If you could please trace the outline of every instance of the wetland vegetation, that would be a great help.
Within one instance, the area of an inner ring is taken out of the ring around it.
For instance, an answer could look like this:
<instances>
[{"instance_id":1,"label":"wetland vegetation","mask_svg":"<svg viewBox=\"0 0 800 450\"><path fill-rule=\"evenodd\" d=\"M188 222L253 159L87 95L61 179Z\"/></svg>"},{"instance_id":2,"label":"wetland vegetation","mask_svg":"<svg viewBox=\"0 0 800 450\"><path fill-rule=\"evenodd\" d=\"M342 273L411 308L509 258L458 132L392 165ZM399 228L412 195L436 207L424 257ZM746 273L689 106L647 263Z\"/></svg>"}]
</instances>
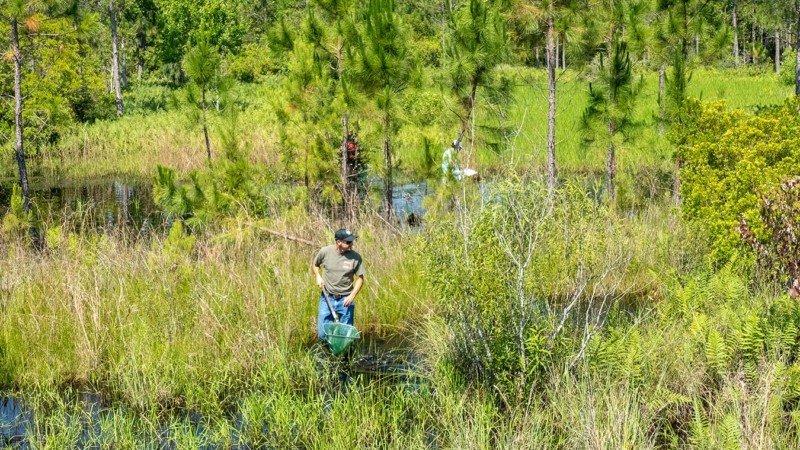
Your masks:
<instances>
[{"instance_id":1,"label":"wetland vegetation","mask_svg":"<svg viewBox=\"0 0 800 450\"><path fill-rule=\"evenodd\" d=\"M117 0L104 2L0 2L10 48L0 69L0 87L9 101L0 104L0 138L8 151L0 163L0 445L12 448L309 448L563 448L800 448L800 290L800 243L800 121L796 69L800 11L792 0L643 1L346 0L274 1ZM316 338L317 291L310 272L311 258L341 225L353 228L368 271L354 319L363 337L345 357L334 357ZM478 177L440 169L444 150L459 147L451 164L476 170Z\"/></svg>"}]
</instances>

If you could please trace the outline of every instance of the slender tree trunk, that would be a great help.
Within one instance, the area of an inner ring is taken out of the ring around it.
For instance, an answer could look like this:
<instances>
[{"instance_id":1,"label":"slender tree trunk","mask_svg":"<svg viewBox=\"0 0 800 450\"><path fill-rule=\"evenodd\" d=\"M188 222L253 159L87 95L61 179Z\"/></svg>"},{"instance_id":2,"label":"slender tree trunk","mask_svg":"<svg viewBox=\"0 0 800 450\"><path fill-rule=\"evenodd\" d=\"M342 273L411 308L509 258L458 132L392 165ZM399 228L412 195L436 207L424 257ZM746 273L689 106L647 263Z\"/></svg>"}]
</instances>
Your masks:
<instances>
[{"instance_id":1,"label":"slender tree trunk","mask_svg":"<svg viewBox=\"0 0 800 450\"><path fill-rule=\"evenodd\" d=\"M348 149L347 147L349 135L349 117L346 111L342 115L343 133L341 147L341 175L344 216L346 221L350 221L353 219L355 192L351 178L352 174L350 173L348 159ZM336 58L336 74L338 82L342 82L344 58L344 44L340 36L338 39ZM444 21L444 2L442 5L443 19Z\"/></svg>"},{"instance_id":2,"label":"slender tree trunk","mask_svg":"<svg viewBox=\"0 0 800 450\"><path fill-rule=\"evenodd\" d=\"M775 32L775 69L776 73L780 73L781 67L781 40L780 33L777 29Z\"/></svg>"},{"instance_id":3,"label":"slender tree trunk","mask_svg":"<svg viewBox=\"0 0 800 450\"><path fill-rule=\"evenodd\" d=\"M470 129L469 144L470 153L474 149L475 145L476 123L476 105L478 81L481 74L475 73L472 78L468 109L467 123L462 124L462 131L459 135L459 144L468 125Z\"/></svg>"},{"instance_id":4,"label":"slender tree trunk","mask_svg":"<svg viewBox=\"0 0 800 450\"><path fill-rule=\"evenodd\" d=\"M204 87L201 92L202 123L205 142L207 153L207 159L210 164L212 156L211 152L211 146L208 129L207 122L207 117L206 110L207 112L206 91Z\"/></svg>"},{"instance_id":5,"label":"slender tree trunk","mask_svg":"<svg viewBox=\"0 0 800 450\"><path fill-rule=\"evenodd\" d=\"M138 33L137 65L137 81L141 81L144 69L144 55L146 48L147 43L146 39L146 35L141 29Z\"/></svg>"},{"instance_id":6,"label":"slender tree trunk","mask_svg":"<svg viewBox=\"0 0 800 450\"><path fill-rule=\"evenodd\" d=\"M118 45L117 26L117 12L113 0L109 2L109 11L112 47L111 69L112 73L112 84L116 100L117 116L123 116L123 102L121 89Z\"/></svg>"},{"instance_id":7,"label":"slender tree trunk","mask_svg":"<svg viewBox=\"0 0 800 450\"><path fill-rule=\"evenodd\" d=\"M738 66L740 60L738 36L738 0L734 0L733 4L732 15L733 41L733 54L735 62Z\"/></svg>"},{"instance_id":8,"label":"slender tree trunk","mask_svg":"<svg viewBox=\"0 0 800 450\"><path fill-rule=\"evenodd\" d=\"M616 200L615 182L616 174L616 163L615 146L613 140L614 135L616 132L616 121L612 118L608 124L608 135L611 140L608 147L607 164L607 187L609 199L612 203Z\"/></svg>"},{"instance_id":9,"label":"slender tree trunk","mask_svg":"<svg viewBox=\"0 0 800 450\"><path fill-rule=\"evenodd\" d=\"M555 50L555 67L557 70L559 66L560 56L560 38L558 34L556 32L555 39L555 45L554 43Z\"/></svg>"},{"instance_id":10,"label":"slender tree trunk","mask_svg":"<svg viewBox=\"0 0 800 450\"><path fill-rule=\"evenodd\" d=\"M681 62L679 67L680 71L676 71L675 77L679 84L678 96L677 100L679 104L675 105L679 108L676 127L680 127L683 119L683 102L685 98L686 80L686 63L688 59L688 42L689 14L687 8L687 2L684 1L682 10L683 28L683 33L680 40L680 52ZM673 194L673 199L675 206L678 206L680 201L680 188L681 184L680 175L680 161L676 155L674 163Z\"/></svg>"},{"instance_id":11,"label":"slender tree trunk","mask_svg":"<svg viewBox=\"0 0 800 450\"><path fill-rule=\"evenodd\" d=\"M26 166L26 157L23 144L23 122L22 111L23 103L21 91L22 78L21 69L21 57L19 45L18 25L17 18L13 17L10 22L11 32L11 41L13 54L14 68L14 86L15 108L14 112L15 122L15 153L19 171L21 188L23 199L23 210L27 213L30 209L30 196L27 171Z\"/></svg>"},{"instance_id":12,"label":"slender tree trunk","mask_svg":"<svg viewBox=\"0 0 800 450\"><path fill-rule=\"evenodd\" d=\"M757 65L756 48L755 46L756 42L756 28L754 23L752 24L751 25L751 63L755 65L756 63ZM753 12L753 16L755 16L755 12Z\"/></svg>"},{"instance_id":13,"label":"slender tree trunk","mask_svg":"<svg viewBox=\"0 0 800 450\"><path fill-rule=\"evenodd\" d=\"M795 85L795 94L800 97L800 0L797 0L796 5L796 31L795 29L796 37L796 43L795 48L797 53L796 62Z\"/></svg>"},{"instance_id":14,"label":"slender tree trunk","mask_svg":"<svg viewBox=\"0 0 800 450\"><path fill-rule=\"evenodd\" d=\"M447 15L446 0L442 0L441 7L441 48L440 63L440 67L445 67L446 47L447 23Z\"/></svg>"},{"instance_id":15,"label":"slender tree trunk","mask_svg":"<svg viewBox=\"0 0 800 450\"><path fill-rule=\"evenodd\" d=\"M354 204L353 199L353 194L351 191L351 175L349 171L348 158L348 148L347 148L349 133L349 118L347 113L342 114L343 134L341 148L341 162L342 192L344 207L344 215L346 220L348 221L352 220L353 214L353 208Z\"/></svg>"},{"instance_id":16,"label":"slender tree trunk","mask_svg":"<svg viewBox=\"0 0 800 450\"><path fill-rule=\"evenodd\" d=\"M303 177L307 195L307 199L311 199L310 181L309 172L309 147L310 143L306 138L304 149L305 150L304 157L304 166Z\"/></svg>"},{"instance_id":17,"label":"slender tree trunk","mask_svg":"<svg viewBox=\"0 0 800 450\"><path fill-rule=\"evenodd\" d=\"M658 78L659 83L658 88L658 94L659 116L659 124L658 131L661 136L665 132L666 112L666 101L665 97L666 73L666 66L663 64L659 67Z\"/></svg>"},{"instance_id":18,"label":"slender tree trunk","mask_svg":"<svg viewBox=\"0 0 800 450\"><path fill-rule=\"evenodd\" d=\"M552 15L552 10L547 19L546 60L548 79L549 93L548 130L547 153L547 166L548 188L551 195L555 189L557 181L556 163L555 159L556 147L555 139L556 119L556 83L555 68L557 61L555 58L554 23Z\"/></svg>"},{"instance_id":19,"label":"slender tree trunk","mask_svg":"<svg viewBox=\"0 0 800 450\"><path fill-rule=\"evenodd\" d=\"M700 51L700 38L698 32L697 34L696 32L694 42L695 40L695 55L699 55Z\"/></svg>"},{"instance_id":20,"label":"slender tree trunk","mask_svg":"<svg viewBox=\"0 0 800 450\"><path fill-rule=\"evenodd\" d=\"M311 206L312 195L310 187L309 164L309 150L310 144L308 136L308 133L303 133L305 137L303 149L304 149L303 162L303 177L304 185L306 189L306 196L307 206ZM308 119L306 110L302 115L302 124L308 124Z\"/></svg>"},{"instance_id":21,"label":"slender tree trunk","mask_svg":"<svg viewBox=\"0 0 800 450\"><path fill-rule=\"evenodd\" d=\"M474 87L472 96L471 97L471 120L470 124L471 128L470 135L470 145L469 150L471 156L475 150L476 146L477 122L477 110L476 106L477 92L477 79L473 84Z\"/></svg>"},{"instance_id":22,"label":"slender tree trunk","mask_svg":"<svg viewBox=\"0 0 800 450\"><path fill-rule=\"evenodd\" d=\"M740 53L741 61L742 65L747 64L750 58L750 49L747 40L748 36L746 32L746 26L743 26L742 32L740 36Z\"/></svg>"},{"instance_id":23,"label":"slender tree trunk","mask_svg":"<svg viewBox=\"0 0 800 450\"><path fill-rule=\"evenodd\" d=\"M564 36L564 40L562 44L561 58L562 66L562 70L566 70L566 36Z\"/></svg>"},{"instance_id":24,"label":"slender tree trunk","mask_svg":"<svg viewBox=\"0 0 800 450\"><path fill-rule=\"evenodd\" d=\"M387 111L384 118L384 129L385 133L383 145L384 157L386 166L385 183L384 190L385 188L385 219L390 222L393 215L392 207L393 195L393 182L392 178L393 174L393 166L390 139L390 117Z\"/></svg>"},{"instance_id":25,"label":"slender tree trunk","mask_svg":"<svg viewBox=\"0 0 800 450\"><path fill-rule=\"evenodd\" d=\"M680 206L680 188L681 190L680 167L681 167L680 160L676 157L674 163L674 167L673 190L673 202L675 206Z\"/></svg>"},{"instance_id":26,"label":"slender tree trunk","mask_svg":"<svg viewBox=\"0 0 800 450\"><path fill-rule=\"evenodd\" d=\"M125 41L124 36L120 41L120 49L121 57L120 59L121 63L120 74L120 78L121 88L123 89L127 88L128 84L127 75L127 68L125 46Z\"/></svg>"}]
</instances>

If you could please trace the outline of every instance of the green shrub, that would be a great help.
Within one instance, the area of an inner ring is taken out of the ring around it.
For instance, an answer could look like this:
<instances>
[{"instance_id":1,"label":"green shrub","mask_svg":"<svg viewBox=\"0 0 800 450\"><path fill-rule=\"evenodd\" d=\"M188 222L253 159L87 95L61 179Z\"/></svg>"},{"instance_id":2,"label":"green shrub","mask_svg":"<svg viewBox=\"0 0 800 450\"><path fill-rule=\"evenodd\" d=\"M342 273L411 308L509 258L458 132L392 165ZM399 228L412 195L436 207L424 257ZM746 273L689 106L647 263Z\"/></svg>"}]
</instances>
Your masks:
<instances>
[{"instance_id":1,"label":"green shrub","mask_svg":"<svg viewBox=\"0 0 800 450\"><path fill-rule=\"evenodd\" d=\"M788 288L795 279L800 279L800 243L797 237L797 231L800 226L800 177L795 177L762 196L759 208L759 214L764 230L762 236L757 236L745 220L741 220L738 229L741 236L754 252L764 276L767 280L784 284Z\"/></svg>"},{"instance_id":2,"label":"green shrub","mask_svg":"<svg viewBox=\"0 0 800 450\"><path fill-rule=\"evenodd\" d=\"M178 181L175 170L158 165L153 191L154 202L166 215L184 220L189 227L200 229L217 224L220 219L240 214L249 215L262 215L266 207L266 192L260 187L265 183L255 166L247 160L246 153L240 147L234 131L230 130L222 135L224 152L211 168L204 171L192 171L189 175L189 180L184 182Z\"/></svg>"},{"instance_id":3,"label":"green shrub","mask_svg":"<svg viewBox=\"0 0 800 450\"><path fill-rule=\"evenodd\" d=\"M729 111L724 102L701 103L694 100L688 104L686 125L682 132L684 143L677 151L680 161L681 193L684 199L682 209L687 218L708 231L713 243L713 258L717 261L729 260L742 249L742 243L736 227L741 219L745 219L757 236L764 236L764 225L759 213L760 197L794 174L800 173L800 117L798 113L799 101L789 100L781 107L765 109L756 115L737 110Z\"/></svg>"},{"instance_id":4,"label":"green shrub","mask_svg":"<svg viewBox=\"0 0 800 450\"><path fill-rule=\"evenodd\" d=\"M269 56L269 49L255 44L245 44L239 53L231 57L227 67L227 73L236 80L244 82L251 82L258 81L259 77L269 72L271 67L271 62Z\"/></svg>"},{"instance_id":5,"label":"green shrub","mask_svg":"<svg viewBox=\"0 0 800 450\"><path fill-rule=\"evenodd\" d=\"M443 96L438 92L431 90L410 90L403 99L403 113L408 121L419 126L424 126L434 124L441 124L451 120L452 113L448 110Z\"/></svg>"},{"instance_id":6,"label":"green shrub","mask_svg":"<svg viewBox=\"0 0 800 450\"><path fill-rule=\"evenodd\" d=\"M796 78L797 56L796 50L792 49L788 49L784 52L780 75L781 81L786 85L795 86Z\"/></svg>"},{"instance_id":7,"label":"green shrub","mask_svg":"<svg viewBox=\"0 0 800 450\"><path fill-rule=\"evenodd\" d=\"M5 237L10 237L25 238L32 223L32 213L24 211L24 200L19 185L15 183L13 186L9 209L2 221L2 232Z\"/></svg>"},{"instance_id":8,"label":"green shrub","mask_svg":"<svg viewBox=\"0 0 800 450\"><path fill-rule=\"evenodd\" d=\"M171 91L168 87L157 84L149 84L141 83L134 89L125 93L125 105L128 112L138 112L143 113L167 110L168 108L171 95Z\"/></svg>"},{"instance_id":9,"label":"green shrub","mask_svg":"<svg viewBox=\"0 0 800 450\"><path fill-rule=\"evenodd\" d=\"M508 398L525 393L545 380L545 375L554 362L566 358L573 363L582 357L581 346L602 329L609 312L624 290L632 289L631 268L643 269L644 264L633 265L633 229L610 209L591 200L579 186L568 185L551 196L542 180L512 180L492 186L481 205L467 213L456 213L448 219L433 222L422 253L426 275L453 336L452 363L468 378L497 387Z\"/></svg>"},{"instance_id":10,"label":"green shrub","mask_svg":"<svg viewBox=\"0 0 800 450\"><path fill-rule=\"evenodd\" d=\"M180 220L176 220L172 224L160 250L160 254L168 262L176 265L188 259L194 250L197 236L185 234L183 224ZM156 244L154 249L157 250Z\"/></svg>"}]
</instances>

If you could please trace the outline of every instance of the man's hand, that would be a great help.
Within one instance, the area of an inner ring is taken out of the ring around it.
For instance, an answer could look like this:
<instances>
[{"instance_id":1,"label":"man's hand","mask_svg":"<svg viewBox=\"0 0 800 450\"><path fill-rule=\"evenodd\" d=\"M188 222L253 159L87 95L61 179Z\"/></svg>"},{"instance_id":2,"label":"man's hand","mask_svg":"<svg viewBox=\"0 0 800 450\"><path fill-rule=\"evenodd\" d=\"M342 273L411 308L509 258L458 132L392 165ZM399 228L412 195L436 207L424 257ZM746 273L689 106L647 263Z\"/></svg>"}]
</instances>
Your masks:
<instances>
[{"instance_id":1,"label":"man's hand","mask_svg":"<svg viewBox=\"0 0 800 450\"><path fill-rule=\"evenodd\" d=\"M324 289L324 282L323 278L319 275L317 275L316 278L316 283L320 289Z\"/></svg>"},{"instance_id":2,"label":"man's hand","mask_svg":"<svg viewBox=\"0 0 800 450\"><path fill-rule=\"evenodd\" d=\"M354 299L361 289L363 282L363 275L360 275L355 279L353 291L346 297L343 303L343 306L348 307L354 303Z\"/></svg>"}]
</instances>

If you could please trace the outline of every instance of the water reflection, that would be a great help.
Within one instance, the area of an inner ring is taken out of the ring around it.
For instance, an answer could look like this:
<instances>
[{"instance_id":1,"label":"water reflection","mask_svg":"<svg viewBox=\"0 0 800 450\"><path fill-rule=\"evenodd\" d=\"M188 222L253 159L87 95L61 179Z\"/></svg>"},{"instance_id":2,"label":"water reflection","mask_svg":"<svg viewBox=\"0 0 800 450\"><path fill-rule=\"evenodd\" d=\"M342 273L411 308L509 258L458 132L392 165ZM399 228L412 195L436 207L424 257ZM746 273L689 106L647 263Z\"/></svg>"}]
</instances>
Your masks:
<instances>
[{"instance_id":1,"label":"water reflection","mask_svg":"<svg viewBox=\"0 0 800 450\"><path fill-rule=\"evenodd\" d=\"M0 445L27 449L28 447L26 440L26 431L32 423L32 416L29 410L23 407L22 402L13 397L3 396L0 402Z\"/></svg>"},{"instance_id":2,"label":"water reflection","mask_svg":"<svg viewBox=\"0 0 800 450\"><path fill-rule=\"evenodd\" d=\"M43 183L32 182L32 208L38 216L52 223L56 223L68 220L80 228L93 229L112 229L122 227L130 227L137 230L153 222L158 216L152 197L152 184L148 179L126 178L98 178L42 187ZM13 190L13 182L0 183L0 207L5 208L9 207Z\"/></svg>"},{"instance_id":3,"label":"water reflection","mask_svg":"<svg viewBox=\"0 0 800 450\"><path fill-rule=\"evenodd\" d=\"M65 183L37 189L43 183L32 183L32 205L38 216L52 223L68 221L82 229L105 230L128 228L137 231L164 224L164 218L158 211L153 203L152 182L148 179L138 178L99 178ZM415 182L395 186L392 204L396 218L401 225L414 227L420 225L425 212L422 200L431 193L427 182ZM0 182L0 210L10 207L14 181Z\"/></svg>"},{"instance_id":4,"label":"water reflection","mask_svg":"<svg viewBox=\"0 0 800 450\"><path fill-rule=\"evenodd\" d=\"M392 206L395 216L401 225L407 225L413 227L419 226L425 213L423 205L423 200L429 193L428 184L424 182L411 183L395 186L393 192Z\"/></svg>"}]
</instances>

